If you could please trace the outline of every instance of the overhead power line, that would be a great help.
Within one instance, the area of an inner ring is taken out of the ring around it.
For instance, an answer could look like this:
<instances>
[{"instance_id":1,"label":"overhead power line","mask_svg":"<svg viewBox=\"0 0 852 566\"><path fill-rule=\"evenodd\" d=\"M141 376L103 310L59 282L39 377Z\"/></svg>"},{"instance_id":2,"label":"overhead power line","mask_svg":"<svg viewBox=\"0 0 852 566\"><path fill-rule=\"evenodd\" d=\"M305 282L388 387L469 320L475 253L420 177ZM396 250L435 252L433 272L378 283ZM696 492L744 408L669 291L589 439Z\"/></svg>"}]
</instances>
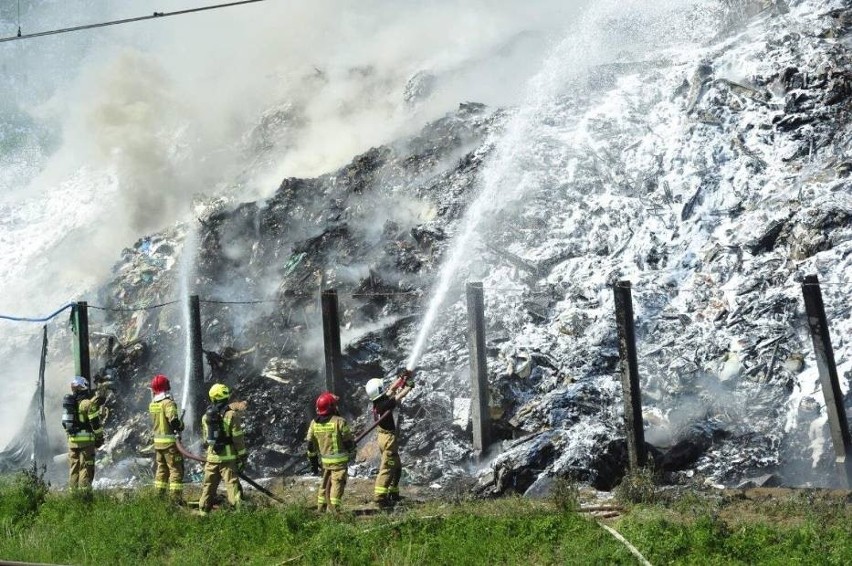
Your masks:
<instances>
[{"instance_id":1,"label":"overhead power line","mask_svg":"<svg viewBox=\"0 0 852 566\"><path fill-rule=\"evenodd\" d=\"M83 30L137 22L147 20L187 14L241 5L262 2L267 0L242 0L239 1L207 6L168 12L155 12L150 15L96 23L77 26L27 34L21 34L20 19L18 25L18 35L0 38L0 42L6 42L60 34Z\"/></svg>"}]
</instances>

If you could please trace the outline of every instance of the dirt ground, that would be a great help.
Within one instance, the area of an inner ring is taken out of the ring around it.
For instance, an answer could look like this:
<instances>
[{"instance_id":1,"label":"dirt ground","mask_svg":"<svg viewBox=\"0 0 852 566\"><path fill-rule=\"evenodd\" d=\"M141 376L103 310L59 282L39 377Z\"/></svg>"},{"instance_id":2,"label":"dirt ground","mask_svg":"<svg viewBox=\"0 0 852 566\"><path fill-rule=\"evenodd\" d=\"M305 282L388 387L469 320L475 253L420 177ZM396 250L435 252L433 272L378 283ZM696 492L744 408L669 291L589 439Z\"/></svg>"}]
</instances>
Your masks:
<instances>
[{"instance_id":1,"label":"dirt ground","mask_svg":"<svg viewBox=\"0 0 852 566\"><path fill-rule=\"evenodd\" d=\"M831 508L848 515L852 526L852 490L837 490L802 488L753 488L749 489L717 489L680 491L675 495L668 495L666 506L671 509L672 518L679 517L687 520L696 513L709 510L729 524L760 521L795 525L816 510ZM281 478L260 479L258 482L288 504L314 509L321 478L310 476L288 476ZM472 498L453 486L441 488L402 485L401 490L403 500L394 511L398 513L428 506L431 510ZM608 522L617 521L627 509L615 499L614 493L584 488L577 492L580 511ZM374 479L357 477L349 478L343 500L343 510L360 515L369 515L378 511L372 502ZM546 497L536 501L526 500L525 507L548 509L557 507L553 497ZM272 503L267 497L244 483L244 488L249 499L261 505ZM197 486L188 486L188 500L197 499Z\"/></svg>"}]
</instances>

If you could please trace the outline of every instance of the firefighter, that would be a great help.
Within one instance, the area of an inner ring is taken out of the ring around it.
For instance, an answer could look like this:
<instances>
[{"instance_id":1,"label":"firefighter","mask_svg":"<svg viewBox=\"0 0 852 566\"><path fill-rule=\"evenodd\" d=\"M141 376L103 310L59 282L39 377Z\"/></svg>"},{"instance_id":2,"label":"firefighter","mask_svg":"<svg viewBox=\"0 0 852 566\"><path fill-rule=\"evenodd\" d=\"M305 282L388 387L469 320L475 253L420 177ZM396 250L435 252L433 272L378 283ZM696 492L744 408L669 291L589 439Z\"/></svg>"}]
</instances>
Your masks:
<instances>
[{"instance_id":1,"label":"firefighter","mask_svg":"<svg viewBox=\"0 0 852 566\"><path fill-rule=\"evenodd\" d=\"M312 473L318 474L322 463L322 481L317 500L317 511L339 512L342 498L347 480L347 469L350 455L355 449L354 438L346 420L339 416L337 404L338 397L329 392L324 392L316 400L315 406L317 416L309 425L306 438L307 444L307 455L311 465Z\"/></svg>"},{"instance_id":2,"label":"firefighter","mask_svg":"<svg viewBox=\"0 0 852 566\"><path fill-rule=\"evenodd\" d=\"M104 437L100 416L99 396L93 396L89 389L89 383L84 377L76 376L70 381L71 393L63 398L63 410L62 423L68 437L70 474L69 479L69 489L90 493L95 473L95 450L103 445Z\"/></svg>"},{"instance_id":3,"label":"firefighter","mask_svg":"<svg viewBox=\"0 0 852 566\"><path fill-rule=\"evenodd\" d=\"M176 441L180 440L180 434L184 429L184 424L178 412L178 408L170 393L170 383L167 377L161 374L153 377L150 386L153 396L149 409L152 422L155 452L156 470L154 482L155 488L160 496L165 497L167 492L174 503L182 503L184 467L183 457L177 448Z\"/></svg>"},{"instance_id":4,"label":"firefighter","mask_svg":"<svg viewBox=\"0 0 852 566\"><path fill-rule=\"evenodd\" d=\"M214 496L221 480L226 487L228 501L231 505L239 506L243 498L239 475L244 468L247 457L244 435L240 422L239 412L229 405L230 390L225 384L217 383L210 388L208 394L211 404L202 419L202 427L207 450L202 487L199 503L200 514L205 515L212 509Z\"/></svg>"},{"instance_id":5,"label":"firefighter","mask_svg":"<svg viewBox=\"0 0 852 566\"><path fill-rule=\"evenodd\" d=\"M398 449L398 440L395 423L392 412L413 387L413 373L403 367L398 373L398 378L389 389L385 390L384 380L377 378L370 379L365 386L368 397L372 403L372 409L374 420L379 422L377 429L378 444L381 452L381 458L380 465L374 488L374 502L380 507L389 507L400 500L399 483L401 477L402 467Z\"/></svg>"}]
</instances>

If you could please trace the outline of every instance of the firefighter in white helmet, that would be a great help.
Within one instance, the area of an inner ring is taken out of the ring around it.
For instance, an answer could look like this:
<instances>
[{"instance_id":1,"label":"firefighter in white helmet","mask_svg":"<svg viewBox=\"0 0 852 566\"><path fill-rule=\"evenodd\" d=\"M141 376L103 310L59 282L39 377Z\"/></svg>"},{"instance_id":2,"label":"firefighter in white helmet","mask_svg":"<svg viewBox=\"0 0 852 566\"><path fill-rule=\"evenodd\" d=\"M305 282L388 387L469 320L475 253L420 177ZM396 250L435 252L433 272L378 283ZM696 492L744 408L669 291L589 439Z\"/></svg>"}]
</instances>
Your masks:
<instances>
[{"instance_id":1,"label":"firefighter in white helmet","mask_svg":"<svg viewBox=\"0 0 852 566\"><path fill-rule=\"evenodd\" d=\"M95 472L95 451L104 443L104 434L100 416L99 396L91 394L88 381L83 376L76 376L70 381L71 393L65 396L63 400L62 424L67 434L69 451L68 455L70 469L68 489L90 492Z\"/></svg>"},{"instance_id":2,"label":"firefighter in white helmet","mask_svg":"<svg viewBox=\"0 0 852 566\"><path fill-rule=\"evenodd\" d=\"M381 458L380 465L374 488L374 502L381 507L390 506L400 500L399 485L402 469L399 453L397 431L392 411L396 408L401 400L414 387L413 374L410 370L403 368L398 372L398 379L386 390L384 380L377 378L370 379L365 386L368 397L372 403L372 408L374 420L379 422L377 429L379 448L381 452Z\"/></svg>"}]
</instances>

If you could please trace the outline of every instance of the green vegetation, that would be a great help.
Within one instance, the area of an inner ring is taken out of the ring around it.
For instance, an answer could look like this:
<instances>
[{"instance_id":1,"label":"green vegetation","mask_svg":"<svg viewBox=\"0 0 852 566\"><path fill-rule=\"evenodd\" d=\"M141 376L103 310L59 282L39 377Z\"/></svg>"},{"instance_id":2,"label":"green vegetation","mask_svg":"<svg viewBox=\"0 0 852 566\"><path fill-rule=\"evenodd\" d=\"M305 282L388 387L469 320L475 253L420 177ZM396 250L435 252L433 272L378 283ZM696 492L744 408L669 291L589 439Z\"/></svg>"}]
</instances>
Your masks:
<instances>
[{"instance_id":1,"label":"green vegetation","mask_svg":"<svg viewBox=\"0 0 852 566\"><path fill-rule=\"evenodd\" d=\"M148 493L96 492L91 502L61 493L49 493L32 520L12 524L0 541L0 559L77 564L214 564L229 563L276 564L292 559L293 564L473 564L558 563L562 564L609 563L634 563L628 552L594 523L574 513L556 513L521 500L450 505L432 504L416 512L360 518L345 513L338 518L320 515L300 506L268 507L260 502L236 511L217 511L204 518L171 506ZM10 506L3 511L17 517L18 511Z\"/></svg>"},{"instance_id":2,"label":"green vegetation","mask_svg":"<svg viewBox=\"0 0 852 566\"><path fill-rule=\"evenodd\" d=\"M558 483L551 502L511 498L490 501L430 502L401 513L360 517L345 513L339 517L323 516L298 503L275 508L256 498L239 510L219 510L203 518L186 509L174 507L147 492L96 492L91 500L57 492L49 492L33 473L0 480L0 559L73 564L205 564L224 563L279 564L637 564L635 557L590 517L577 511L582 494L572 482ZM800 492L772 502L754 501L743 496L728 500L687 496L662 504L633 506L607 522L631 541L652 564L847 564L852 562L852 514L847 496L822 499L817 492Z\"/></svg>"},{"instance_id":3,"label":"green vegetation","mask_svg":"<svg viewBox=\"0 0 852 566\"><path fill-rule=\"evenodd\" d=\"M0 527L0 533L11 533L28 525L36 518L40 507L44 502L48 492L48 487L36 471L24 471L12 477L0 477Z\"/></svg>"},{"instance_id":4,"label":"green vegetation","mask_svg":"<svg viewBox=\"0 0 852 566\"><path fill-rule=\"evenodd\" d=\"M619 531L652 562L676 562L682 564L838 564L852 564L852 511L848 502L841 500L812 507L799 507L788 516L774 516L766 502L734 506L735 511L721 506L707 508L701 505L693 509L690 516L678 513L674 510L656 507L636 508L618 524ZM792 496L789 505L799 496Z\"/></svg>"}]
</instances>

